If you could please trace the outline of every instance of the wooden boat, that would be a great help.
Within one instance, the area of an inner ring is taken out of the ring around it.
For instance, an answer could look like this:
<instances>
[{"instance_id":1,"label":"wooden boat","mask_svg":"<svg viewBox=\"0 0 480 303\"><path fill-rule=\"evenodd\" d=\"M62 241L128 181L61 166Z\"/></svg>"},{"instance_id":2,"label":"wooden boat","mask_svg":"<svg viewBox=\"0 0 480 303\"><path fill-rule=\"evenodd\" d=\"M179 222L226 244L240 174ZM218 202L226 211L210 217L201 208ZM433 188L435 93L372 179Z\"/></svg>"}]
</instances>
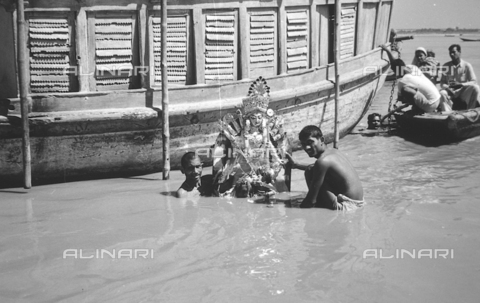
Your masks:
<instances>
[{"instance_id":1,"label":"wooden boat","mask_svg":"<svg viewBox=\"0 0 480 303\"><path fill-rule=\"evenodd\" d=\"M418 115L411 111L393 113L400 131L407 135L416 139L424 140L428 143L444 143L455 142L474 137L480 135L480 108L466 110L460 110L448 113L426 113Z\"/></svg>"},{"instance_id":2,"label":"wooden boat","mask_svg":"<svg viewBox=\"0 0 480 303\"><path fill-rule=\"evenodd\" d=\"M473 42L480 41L480 38L468 38L460 37L461 40L467 42Z\"/></svg>"},{"instance_id":3,"label":"wooden boat","mask_svg":"<svg viewBox=\"0 0 480 303\"><path fill-rule=\"evenodd\" d=\"M32 176L34 183L71 180L84 178L153 173L162 170L160 34L160 4L159 0L39 1L25 1L27 27L30 89L30 111L29 115L32 163ZM213 144L220 129L219 119L240 107L252 80L262 75L272 90L270 107L283 118L288 136L298 146L297 134L307 124L316 124L322 128L328 141L332 141L334 129L334 79L333 41L335 6L332 0L292 0L250 1L232 0L204 1L168 0L168 73L169 81L171 156L172 168L178 168L180 158L185 152L207 148ZM339 132L341 138L355 126L366 112L377 90L382 87L389 61L376 46L387 42L393 4L393 0L343 0L341 11ZM8 99L14 108L0 122L0 183L22 179L22 131L18 123L20 111L16 77L15 55L16 12L12 0L1 0L0 5L0 22L4 36L0 48L0 99Z\"/></svg>"}]
</instances>

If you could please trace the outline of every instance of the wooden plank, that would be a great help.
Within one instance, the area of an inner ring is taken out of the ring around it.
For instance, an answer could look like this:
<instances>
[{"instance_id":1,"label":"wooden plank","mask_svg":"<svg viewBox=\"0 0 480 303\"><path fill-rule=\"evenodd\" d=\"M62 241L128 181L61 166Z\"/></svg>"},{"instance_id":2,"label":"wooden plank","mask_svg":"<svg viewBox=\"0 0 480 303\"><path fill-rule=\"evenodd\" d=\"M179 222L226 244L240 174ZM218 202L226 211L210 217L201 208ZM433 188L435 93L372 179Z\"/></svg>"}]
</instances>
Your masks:
<instances>
[{"instance_id":1,"label":"wooden plank","mask_svg":"<svg viewBox=\"0 0 480 303\"><path fill-rule=\"evenodd\" d=\"M250 33L256 33L254 34L260 33L258 34L265 33L272 33L274 32L274 28L273 27L269 28L271 27L267 28L258 28L250 29Z\"/></svg>"},{"instance_id":2,"label":"wooden plank","mask_svg":"<svg viewBox=\"0 0 480 303\"><path fill-rule=\"evenodd\" d=\"M290 69L303 68L307 68L307 64L306 61L298 61L296 62L288 63L288 68Z\"/></svg>"},{"instance_id":3,"label":"wooden plank","mask_svg":"<svg viewBox=\"0 0 480 303\"><path fill-rule=\"evenodd\" d=\"M97 90L96 86L96 82L94 73L96 69L95 66L95 47L96 43L95 38L95 13L88 13L87 16L87 29L88 35L87 33L88 44L87 42L88 48L88 71L89 82L88 80L89 87L88 91L95 91Z\"/></svg>"},{"instance_id":4,"label":"wooden plank","mask_svg":"<svg viewBox=\"0 0 480 303\"><path fill-rule=\"evenodd\" d=\"M220 33L221 34L225 33L228 34L233 34L234 32L234 28L232 27L215 27L207 26L205 30L206 30L207 33L216 34Z\"/></svg>"},{"instance_id":5,"label":"wooden plank","mask_svg":"<svg viewBox=\"0 0 480 303\"><path fill-rule=\"evenodd\" d=\"M287 31L286 27L287 21L287 15L285 7L285 1L280 1L279 13L278 11L279 16L278 20L280 20L278 26L279 36L279 40L278 44L280 62L279 63L279 74L285 74L287 71L287 49L286 45L287 37Z\"/></svg>"},{"instance_id":6,"label":"wooden plank","mask_svg":"<svg viewBox=\"0 0 480 303\"><path fill-rule=\"evenodd\" d=\"M290 56L288 59L289 64L291 62L302 61L306 62L307 60L307 56L302 54L303 55Z\"/></svg>"},{"instance_id":7,"label":"wooden plank","mask_svg":"<svg viewBox=\"0 0 480 303\"><path fill-rule=\"evenodd\" d=\"M275 50L272 48L271 48L264 50L260 50L252 51L251 53L251 57L265 55L273 55L275 54Z\"/></svg>"},{"instance_id":8,"label":"wooden plank","mask_svg":"<svg viewBox=\"0 0 480 303\"><path fill-rule=\"evenodd\" d=\"M241 6L239 9L239 23L240 41L250 41L250 30L249 32L250 27L249 16L246 6ZM249 73L250 69L250 51L248 43L240 43L240 64L241 62L240 71L240 79L246 79L250 77Z\"/></svg>"},{"instance_id":9,"label":"wooden plank","mask_svg":"<svg viewBox=\"0 0 480 303\"><path fill-rule=\"evenodd\" d=\"M329 44L329 12L328 5L318 5L317 9L319 16L319 47L318 45L319 53L319 64L320 66L328 64L328 57L330 45Z\"/></svg>"},{"instance_id":10,"label":"wooden plank","mask_svg":"<svg viewBox=\"0 0 480 303\"><path fill-rule=\"evenodd\" d=\"M299 12L289 12L287 16L288 20L289 23L294 20L302 20L305 22L307 22L308 16L306 11L301 11Z\"/></svg>"},{"instance_id":11,"label":"wooden plank","mask_svg":"<svg viewBox=\"0 0 480 303\"><path fill-rule=\"evenodd\" d=\"M382 16L381 12L382 2L384 0L380 0L377 5L376 8L375 25L375 29L373 42L372 47L373 48L377 47L377 45L376 41L378 40L379 30L380 30L379 25L381 22L381 16Z\"/></svg>"},{"instance_id":12,"label":"wooden plank","mask_svg":"<svg viewBox=\"0 0 480 303\"><path fill-rule=\"evenodd\" d=\"M266 56L251 57L251 61L252 63L265 62L273 62L274 60L274 56L272 55L268 56L264 55Z\"/></svg>"},{"instance_id":13,"label":"wooden plank","mask_svg":"<svg viewBox=\"0 0 480 303\"><path fill-rule=\"evenodd\" d=\"M258 13L260 14L251 15L250 21L252 22L250 23L260 22L264 23L267 22L271 22L275 23L276 21L276 20L275 16L269 13L262 14Z\"/></svg>"},{"instance_id":14,"label":"wooden plank","mask_svg":"<svg viewBox=\"0 0 480 303\"><path fill-rule=\"evenodd\" d=\"M142 4L138 13L139 25L138 24L139 40L139 66L142 67L146 66L147 62L148 55L147 44L146 40L148 36L147 29L148 20L147 15L147 6L144 4ZM146 77L143 72L139 75L140 79L140 88L147 88L148 82Z\"/></svg>"},{"instance_id":15,"label":"wooden plank","mask_svg":"<svg viewBox=\"0 0 480 303\"><path fill-rule=\"evenodd\" d=\"M304 39L300 40L288 41L287 44L287 49L293 48L306 47L307 45L307 41Z\"/></svg>"},{"instance_id":16,"label":"wooden plank","mask_svg":"<svg viewBox=\"0 0 480 303\"><path fill-rule=\"evenodd\" d=\"M318 46L319 36L319 24L318 13L316 9L317 4L316 3L312 1L310 8L310 46L309 44L310 50L310 67L318 66L319 62L319 56L318 52L319 52Z\"/></svg>"},{"instance_id":17,"label":"wooden plank","mask_svg":"<svg viewBox=\"0 0 480 303\"><path fill-rule=\"evenodd\" d=\"M206 36L207 40L214 41L229 41L233 42L235 38L234 35L230 35L212 34L206 34Z\"/></svg>"},{"instance_id":18,"label":"wooden plank","mask_svg":"<svg viewBox=\"0 0 480 303\"><path fill-rule=\"evenodd\" d=\"M193 10L194 36L195 53L196 58L195 63L196 61L196 74L197 84L205 83L205 63L204 54L205 50L204 31L204 24L202 10L195 6Z\"/></svg>"},{"instance_id":19,"label":"wooden plank","mask_svg":"<svg viewBox=\"0 0 480 303\"><path fill-rule=\"evenodd\" d=\"M221 73L224 74L233 74L234 70L233 68L224 68L220 69L206 69L205 74L208 75L216 75Z\"/></svg>"},{"instance_id":20,"label":"wooden plank","mask_svg":"<svg viewBox=\"0 0 480 303\"><path fill-rule=\"evenodd\" d=\"M250 27L255 28L273 28L275 27L275 23L273 22L266 21L264 22L252 22L250 23Z\"/></svg>"},{"instance_id":21,"label":"wooden plank","mask_svg":"<svg viewBox=\"0 0 480 303\"><path fill-rule=\"evenodd\" d=\"M288 56L292 56L300 54L307 54L308 52L308 48L306 47L302 47L304 48L297 48L289 49L287 50Z\"/></svg>"}]
</instances>

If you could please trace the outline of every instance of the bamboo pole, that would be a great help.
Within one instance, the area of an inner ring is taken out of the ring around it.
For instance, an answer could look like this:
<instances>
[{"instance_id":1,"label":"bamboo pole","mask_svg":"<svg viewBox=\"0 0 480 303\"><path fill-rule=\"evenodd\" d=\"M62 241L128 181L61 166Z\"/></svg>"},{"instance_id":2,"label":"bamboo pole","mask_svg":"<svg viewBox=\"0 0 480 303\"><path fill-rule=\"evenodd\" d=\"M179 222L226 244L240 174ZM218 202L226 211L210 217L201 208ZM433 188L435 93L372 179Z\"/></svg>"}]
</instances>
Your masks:
<instances>
[{"instance_id":1,"label":"bamboo pole","mask_svg":"<svg viewBox=\"0 0 480 303\"><path fill-rule=\"evenodd\" d=\"M161 9L161 61L162 83L162 121L163 125L162 130L163 154L163 180L168 180L170 172L170 143L169 120L169 109L168 86L167 58L167 0L162 0Z\"/></svg>"},{"instance_id":2,"label":"bamboo pole","mask_svg":"<svg viewBox=\"0 0 480 303\"><path fill-rule=\"evenodd\" d=\"M21 107L22 127L23 132L22 135L22 154L23 164L24 184L24 188L27 189L31 188L31 159L30 140L28 114L29 112L28 87L28 79L27 77L28 73L26 61L27 48L24 9L24 0L17 0L17 51L19 87Z\"/></svg>"},{"instance_id":3,"label":"bamboo pole","mask_svg":"<svg viewBox=\"0 0 480 303\"><path fill-rule=\"evenodd\" d=\"M335 107L334 130L334 148L338 149L339 133L338 109L339 105L340 89L339 90L340 80L339 70L340 52L340 32L341 10L341 0L336 0L335 5L335 36L334 34L335 40L334 44L335 46L335 103Z\"/></svg>"}]
</instances>

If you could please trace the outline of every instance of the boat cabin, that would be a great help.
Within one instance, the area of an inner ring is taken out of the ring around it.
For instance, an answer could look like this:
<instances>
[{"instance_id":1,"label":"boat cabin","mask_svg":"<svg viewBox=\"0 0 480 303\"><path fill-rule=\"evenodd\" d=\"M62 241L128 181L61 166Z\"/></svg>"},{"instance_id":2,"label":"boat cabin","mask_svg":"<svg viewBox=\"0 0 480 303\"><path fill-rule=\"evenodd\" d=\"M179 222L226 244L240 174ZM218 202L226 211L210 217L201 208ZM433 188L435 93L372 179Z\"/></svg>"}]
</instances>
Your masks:
<instances>
[{"instance_id":1,"label":"boat cabin","mask_svg":"<svg viewBox=\"0 0 480 303\"><path fill-rule=\"evenodd\" d=\"M207 85L251 79L261 76L267 78L279 75L298 73L311 68L328 65L334 61L334 30L335 0L194 1L174 0L168 2L168 19L167 64L169 87ZM101 92L115 92L117 99L119 91L161 91L161 39L160 0L138 0L134 1L114 0L30 0L24 1L27 34L29 92L33 100L33 111L66 110L52 100L73 94L87 96ZM340 59L344 60L369 51L388 40L389 24L393 1L383 0L342 0L341 15ZM15 0L0 0L0 11L1 43L0 48L0 98L16 98L18 94L16 68L16 25ZM113 106L107 97L99 104L89 104L89 108L107 108ZM115 106L139 106L128 102L127 98Z\"/></svg>"}]
</instances>

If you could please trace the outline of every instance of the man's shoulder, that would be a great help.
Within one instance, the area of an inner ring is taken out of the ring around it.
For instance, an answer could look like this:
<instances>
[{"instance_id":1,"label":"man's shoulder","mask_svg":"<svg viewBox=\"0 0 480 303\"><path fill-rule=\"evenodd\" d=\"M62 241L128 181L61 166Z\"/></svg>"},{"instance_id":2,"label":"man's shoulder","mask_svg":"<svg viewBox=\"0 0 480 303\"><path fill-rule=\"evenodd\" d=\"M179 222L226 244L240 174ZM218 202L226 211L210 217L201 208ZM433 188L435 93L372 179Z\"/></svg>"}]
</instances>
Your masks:
<instances>
[{"instance_id":1,"label":"man's shoulder","mask_svg":"<svg viewBox=\"0 0 480 303\"><path fill-rule=\"evenodd\" d=\"M316 163L318 163L322 165L330 165L328 164L336 161L340 158L343 157L343 154L338 150L334 148L330 148L332 149L327 149L322 155L321 157L317 159Z\"/></svg>"},{"instance_id":2,"label":"man's shoulder","mask_svg":"<svg viewBox=\"0 0 480 303\"><path fill-rule=\"evenodd\" d=\"M186 191L190 191L194 188L186 181L185 181L180 185L179 190L182 189Z\"/></svg>"},{"instance_id":3,"label":"man's shoulder","mask_svg":"<svg viewBox=\"0 0 480 303\"><path fill-rule=\"evenodd\" d=\"M468 62L462 59L461 60L460 64L466 67L472 68L472 65Z\"/></svg>"}]
</instances>

